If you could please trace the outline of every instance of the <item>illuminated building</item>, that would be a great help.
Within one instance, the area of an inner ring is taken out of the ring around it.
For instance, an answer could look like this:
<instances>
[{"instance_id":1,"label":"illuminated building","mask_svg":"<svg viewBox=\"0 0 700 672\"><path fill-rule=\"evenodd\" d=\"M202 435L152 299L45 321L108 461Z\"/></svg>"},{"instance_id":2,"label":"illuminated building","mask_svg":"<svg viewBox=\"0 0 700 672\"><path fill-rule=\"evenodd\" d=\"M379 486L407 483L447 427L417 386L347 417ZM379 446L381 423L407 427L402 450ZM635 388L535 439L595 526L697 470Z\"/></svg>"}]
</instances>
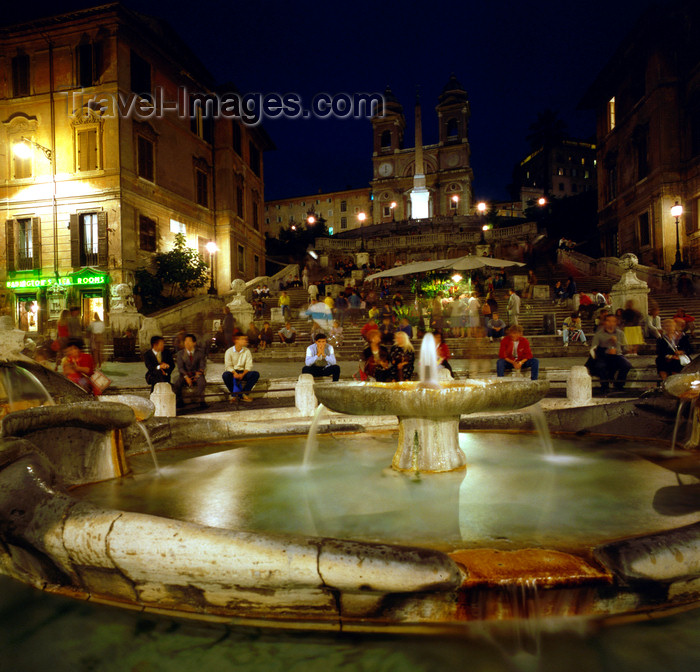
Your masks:
<instances>
[{"instance_id":1,"label":"illuminated building","mask_svg":"<svg viewBox=\"0 0 700 672\"><path fill-rule=\"evenodd\" d=\"M262 127L247 126L234 119L211 116L194 104L192 95L216 91L210 74L166 23L132 12L118 2L0 29L0 60L6 76L0 80L0 115L3 159L0 163L0 201L2 212L0 251L6 256L0 272L6 305L19 318L24 305L38 308L37 329L42 330L67 306L80 305L84 323L109 309L109 285L134 281L134 270L151 267L155 253L170 250L176 233L185 233L188 245L205 254L207 242L214 240L220 251L213 257L217 287L226 288L234 277L249 279L264 272L263 204L264 200L262 153L273 145ZM78 282L88 268L102 281Z\"/></svg>"}]
</instances>

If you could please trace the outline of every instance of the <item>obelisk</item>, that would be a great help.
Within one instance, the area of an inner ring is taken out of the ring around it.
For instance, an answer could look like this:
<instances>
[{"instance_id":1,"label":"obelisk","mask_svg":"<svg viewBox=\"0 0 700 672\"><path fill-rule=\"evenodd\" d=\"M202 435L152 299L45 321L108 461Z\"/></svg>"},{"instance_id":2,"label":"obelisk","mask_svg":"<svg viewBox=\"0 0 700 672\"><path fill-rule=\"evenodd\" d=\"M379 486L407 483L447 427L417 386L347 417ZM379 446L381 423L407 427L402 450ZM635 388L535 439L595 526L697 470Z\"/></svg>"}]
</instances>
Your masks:
<instances>
[{"instance_id":1,"label":"obelisk","mask_svg":"<svg viewBox=\"0 0 700 672\"><path fill-rule=\"evenodd\" d=\"M426 187L426 183L424 171L422 132L421 110L419 94L416 95L415 115L415 159L414 182L413 188L410 193L411 205L411 215L412 219L428 219L430 214L429 209L430 193Z\"/></svg>"}]
</instances>

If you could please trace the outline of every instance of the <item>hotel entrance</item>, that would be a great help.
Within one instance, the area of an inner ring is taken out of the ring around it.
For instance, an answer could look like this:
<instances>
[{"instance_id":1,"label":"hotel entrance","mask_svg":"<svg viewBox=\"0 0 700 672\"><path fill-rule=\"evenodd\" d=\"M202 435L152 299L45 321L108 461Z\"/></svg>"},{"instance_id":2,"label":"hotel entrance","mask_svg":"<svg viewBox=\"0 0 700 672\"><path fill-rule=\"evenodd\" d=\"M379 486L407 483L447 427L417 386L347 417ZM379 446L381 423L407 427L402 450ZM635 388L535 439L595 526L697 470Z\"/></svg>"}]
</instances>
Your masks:
<instances>
[{"instance_id":1,"label":"hotel entrance","mask_svg":"<svg viewBox=\"0 0 700 672\"><path fill-rule=\"evenodd\" d=\"M89 291L81 292L81 309L82 325L85 330L94 319L94 315L97 314L100 320L104 322L104 292L100 290L93 290Z\"/></svg>"},{"instance_id":2,"label":"hotel entrance","mask_svg":"<svg viewBox=\"0 0 700 672\"><path fill-rule=\"evenodd\" d=\"M36 293L26 295L22 295L18 294L16 298L15 311L15 318L18 328L29 333L35 333L39 331L39 314L40 308Z\"/></svg>"}]
</instances>

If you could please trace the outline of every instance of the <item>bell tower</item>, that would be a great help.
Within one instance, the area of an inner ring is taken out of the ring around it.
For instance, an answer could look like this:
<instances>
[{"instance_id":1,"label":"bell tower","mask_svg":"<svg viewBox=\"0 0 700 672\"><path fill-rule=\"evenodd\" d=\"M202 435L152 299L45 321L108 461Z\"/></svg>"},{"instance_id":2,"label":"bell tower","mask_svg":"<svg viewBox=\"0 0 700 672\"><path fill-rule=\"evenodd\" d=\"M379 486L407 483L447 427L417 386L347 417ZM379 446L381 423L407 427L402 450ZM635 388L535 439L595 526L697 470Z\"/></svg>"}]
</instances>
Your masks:
<instances>
[{"instance_id":1,"label":"bell tower","mask_svg":"<svg viewBox=\"0 0 700 672\"><path fill-rule=\"evenodd\" d=\"M466 90L452 73L439 98L439 102L436 108L439 121L439 146L468 143L468 125L470 114L470 109Z\"/></svg>"},{"instance_id":2,"label":"bell tower","mask_svg":"<svg viewBox=\"0 0 700 672\"><path fill-rule=\"evenodd\" d=\"M403 138L406 124L402 106L391 90L388 84L383 94L384 98L383 116L375 115L372 120L374 144L373 149L373 156L375 160L383 155L390 155L403 148Z\"/></svg>"}]
</instances>

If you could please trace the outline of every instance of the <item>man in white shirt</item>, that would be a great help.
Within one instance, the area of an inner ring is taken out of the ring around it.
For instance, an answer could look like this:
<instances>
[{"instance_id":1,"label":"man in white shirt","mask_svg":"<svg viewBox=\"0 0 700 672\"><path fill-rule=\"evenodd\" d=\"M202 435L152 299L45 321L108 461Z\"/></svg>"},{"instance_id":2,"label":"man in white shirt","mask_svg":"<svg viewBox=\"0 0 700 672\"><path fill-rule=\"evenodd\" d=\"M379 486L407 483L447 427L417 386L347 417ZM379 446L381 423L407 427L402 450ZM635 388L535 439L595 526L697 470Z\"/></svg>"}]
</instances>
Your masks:
<instances>
[{"instance_id":1,"label":"man in white shirt","mask_svg":"<svg viewBox=\"0 0 700 672\"><path fill-rule=\"evenodd\" d=\"M307 373L315 377L320 377L331 376L334 382L339 380L340 374L340 368L336 361L333 347L327 343L327 339L325 333L318 333L315 337L314 343L306 349L305 365L302 369L302 374Z\"/></svg>"},{"instance_id":2,"label":"man in white shirt","mask_svg":"<svg viewBox=\"0 0 700 672\"><path fill-rule=\"evenodd\" d=\"M521 303L521 299L513 289L509 289L509 298L507 307L509 322L509 326L517 325L519 322L519 316Z\"/></svg>"},{"instance_id":3,"label":"man in white shirt","mask_svg":"<svg viewBox=\"0 0 700 672\"><path fill-rule=\"evenodd\" d=\"M231 402L239 394L242 401L249 403L253 399L246 394L251 391L259 378L259 372L252 370L253 362L251 353L247 347L247 335L238 333L234 336L234 345L225 352L225 370L222 377L224 383L231 394Z\"/></svg>"}]
</instances>

